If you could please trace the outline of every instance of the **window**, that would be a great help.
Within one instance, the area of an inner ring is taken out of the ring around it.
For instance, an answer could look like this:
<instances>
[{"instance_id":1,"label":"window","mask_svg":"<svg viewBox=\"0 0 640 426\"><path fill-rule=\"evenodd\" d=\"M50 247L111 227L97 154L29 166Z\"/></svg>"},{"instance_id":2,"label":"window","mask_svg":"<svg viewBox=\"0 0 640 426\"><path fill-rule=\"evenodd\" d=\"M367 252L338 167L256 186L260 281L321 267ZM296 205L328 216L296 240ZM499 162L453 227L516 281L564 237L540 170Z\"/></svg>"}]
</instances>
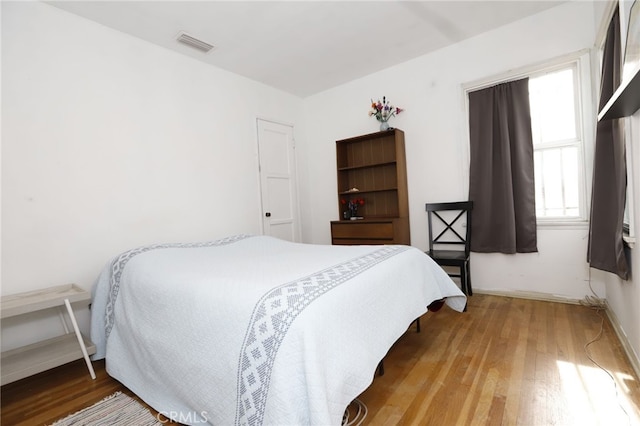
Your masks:
<instances>
[{"instance_id":1,"label":"window","mask_svg":"<svg viewBox=\"0 0 640 426\"><path fill-rule=\"evenodd\" d=\"M543 73L531 73L529 80L529 88L534 156L536 215L539 220L582 220L585 214L584 203L583 142L581 127L580 89L577 61Z\"/></svg>"},{"instance_id":2,"label":"window","mask_svg":"<svg viewBox=\"0 0 640 426\"><path fill-rule=\"evenodd\" d=\"M534 166L536 217L538 225L585 226L588 222L591 182L586 179L587 171L592 168L596 110L592 104L591 65L590 51L586 49L549 60L544 63L527 66L462 85L467 95L471 92L503 83L528 77L534 153Z\"/></svg>"}]
</instances>

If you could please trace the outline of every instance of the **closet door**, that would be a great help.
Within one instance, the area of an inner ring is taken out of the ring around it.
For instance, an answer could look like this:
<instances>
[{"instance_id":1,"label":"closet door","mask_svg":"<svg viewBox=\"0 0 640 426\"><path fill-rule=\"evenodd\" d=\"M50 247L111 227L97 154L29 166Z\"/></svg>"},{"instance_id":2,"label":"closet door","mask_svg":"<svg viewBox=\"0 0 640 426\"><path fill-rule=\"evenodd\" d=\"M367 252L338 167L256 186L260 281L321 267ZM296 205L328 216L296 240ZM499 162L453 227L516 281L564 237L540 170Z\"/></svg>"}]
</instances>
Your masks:
<instances>
[{"instance_id":1,"label":"closet door","mask_svg":"<svg viewBox=\"0 0 640 426\"><path fill-rule=\"evenodd\" d=\"M293 128L287 125L258 119L258 145L260 174L263 234L295 242L300 242L300 225L297 192L296 167L293 134Z\"/></svg>"}]
</instances>

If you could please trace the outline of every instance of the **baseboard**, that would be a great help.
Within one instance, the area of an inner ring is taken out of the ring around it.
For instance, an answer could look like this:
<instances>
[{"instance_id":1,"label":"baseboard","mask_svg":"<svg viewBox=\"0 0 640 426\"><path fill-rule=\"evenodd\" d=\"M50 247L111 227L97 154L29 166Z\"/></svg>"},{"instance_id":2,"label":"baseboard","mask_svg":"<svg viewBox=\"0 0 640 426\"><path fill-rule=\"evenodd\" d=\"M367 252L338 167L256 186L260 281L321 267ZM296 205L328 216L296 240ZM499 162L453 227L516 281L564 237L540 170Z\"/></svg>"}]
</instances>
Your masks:
<instances>
[{"instance_id":1,"label":"baseboard","mask_svg":"<svg viewBox=\"0 0 640 426\"><path fill-rule=\"evenodd\" d=\"M534 300L555 302L573 304L580 304L580 300L568 298L546 293L530 292L526 291L500 291L476 289L473 289L473 293L500 296Z\"/></svg>"},{"instance_id":2,"label":"baseboard","mask_svg":"<svg viewBox=\"0 0 640 426\"><path fill-rule=\"evenodd\" d=\"M475 289L473 293L499 296L534 300L555 302L573 304L580 304L581 299L574 299L566 298L555 295L543 293L516 291L498 291ZM612 325L632 367L637 377L640 377L640 359L635 352L622 328L618 319L606 300L605 299L607 317Z\"/></svg>"},{"instance_id":3,"label":"baseboard","mask_svg":"<svg viewBox=\"0 0 640 426\"><path fill-rule=\"evenodd\" d=\"M606 300L605 299L606 306L606 310L607 316L615 331L619 339L632 367L635 372L637 377L640 377L640 359L635 352L622 328L618 319Z\"/></svg>"}]
</instances>

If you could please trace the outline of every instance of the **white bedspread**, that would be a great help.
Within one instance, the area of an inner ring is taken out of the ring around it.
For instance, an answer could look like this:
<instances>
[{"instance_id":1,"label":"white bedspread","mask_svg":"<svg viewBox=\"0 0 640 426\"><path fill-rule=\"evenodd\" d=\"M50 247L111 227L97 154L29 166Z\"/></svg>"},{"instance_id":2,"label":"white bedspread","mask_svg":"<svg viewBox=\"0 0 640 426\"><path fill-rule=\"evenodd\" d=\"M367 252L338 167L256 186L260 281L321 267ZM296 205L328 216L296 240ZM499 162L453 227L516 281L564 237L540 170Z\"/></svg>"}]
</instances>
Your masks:
<instances>
[{"instance_id":1,"label":"white bedspread","mask_svg":"<svg viewBox=\"0 0 640 426\"><path fill-rule=\"evenodd\" d=\"M451 308L462 312L467 299L441 268L420 250L406 246L329 246L297 244L263 236L237 236L209 243L149 246L123 253L107 265L94 286L91 338L98 348L94 360L106 357L108 372L157 410L176 421L187 424L340 425L345 407L372 382L377 364L413 320L424 313L431 302L444 298Z\"/></svg>"}]
</instances>

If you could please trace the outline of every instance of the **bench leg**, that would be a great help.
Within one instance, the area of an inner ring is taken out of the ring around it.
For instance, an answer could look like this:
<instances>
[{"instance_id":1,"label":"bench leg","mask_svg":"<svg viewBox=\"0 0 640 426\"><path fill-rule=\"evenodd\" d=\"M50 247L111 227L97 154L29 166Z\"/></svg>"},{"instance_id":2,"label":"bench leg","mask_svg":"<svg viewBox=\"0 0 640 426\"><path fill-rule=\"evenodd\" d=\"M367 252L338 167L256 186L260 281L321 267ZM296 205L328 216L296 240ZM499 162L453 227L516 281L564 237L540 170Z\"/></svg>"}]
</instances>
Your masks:
<instances>
[{"instance_id":1,"label":"bench leg","mask_svg":"<svg viewBox=\"0 0 640 426\"><path fill-rule=\"evenodd\" d=\"M65 305L73 326L74 331L83 354L89 372L92 379L96 379L96 375L94 370L90 359L82 336L79 330L79 328L69 300L70 299L64 299Z\"/></svg>"}]
</instances>

